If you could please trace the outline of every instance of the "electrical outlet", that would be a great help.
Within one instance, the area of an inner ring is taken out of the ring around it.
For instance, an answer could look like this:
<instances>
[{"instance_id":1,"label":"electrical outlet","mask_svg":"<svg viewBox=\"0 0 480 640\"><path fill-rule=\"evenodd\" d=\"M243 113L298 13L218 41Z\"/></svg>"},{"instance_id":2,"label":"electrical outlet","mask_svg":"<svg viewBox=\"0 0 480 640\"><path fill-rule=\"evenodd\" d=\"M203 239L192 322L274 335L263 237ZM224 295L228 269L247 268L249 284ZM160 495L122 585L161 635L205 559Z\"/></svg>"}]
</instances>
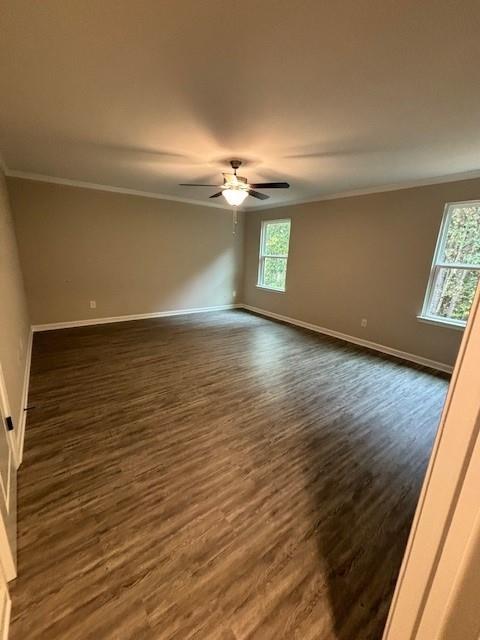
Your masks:
<instances>
[{"instance_id":1,"label":"electrical outlet","mask_svg":"<svg viewBox=\"0 0 480 640\"><path fill-rule=\"evenodd\" d=\"M362 318L361 321L361 326L362 328L366 328L367 326L367 318Z\"/></svg>"},{"instance_id":2,"label":"electrical outlet","mask_svg":"<svg viewBox=\"0 0 480 640\"><path fill-rule=\"evenodd\" d=\"M95 309L96 307L96 301L94 300L90 300L90 309Z\"/></svg>"},{"instance_id":3,"label":"electrical outlet","mask_svg":"<svg viewBox=\"0 0 480 640\"><path fill-rule=\"evenodd\" d=\"M237 298L236 297L236 291L235 289L232 293L233 295L233 299Z\"/></svg>"}]
</instances>

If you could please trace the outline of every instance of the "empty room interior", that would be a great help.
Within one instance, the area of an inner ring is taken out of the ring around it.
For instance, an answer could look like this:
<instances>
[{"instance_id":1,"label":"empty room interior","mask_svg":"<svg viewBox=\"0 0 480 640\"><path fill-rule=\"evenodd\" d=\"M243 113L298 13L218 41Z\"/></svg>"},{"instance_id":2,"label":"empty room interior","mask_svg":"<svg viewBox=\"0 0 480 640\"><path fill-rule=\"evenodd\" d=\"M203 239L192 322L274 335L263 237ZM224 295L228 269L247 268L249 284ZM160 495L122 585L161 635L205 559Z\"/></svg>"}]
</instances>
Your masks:
<instances>
[{"instance_id":1,"label":"empty room interior","mask_svg":"<svg viewBox=\"0 0 480 640\"><path fill-rule=\"evenodd\" d=\"M0 638L14 640L476 640L480 637L480 300L480 110L480 5L472 0L424 2L269 0L227 3L216 0L68 0L3 0L0 6Z\"/></svg>"}]
</instances>

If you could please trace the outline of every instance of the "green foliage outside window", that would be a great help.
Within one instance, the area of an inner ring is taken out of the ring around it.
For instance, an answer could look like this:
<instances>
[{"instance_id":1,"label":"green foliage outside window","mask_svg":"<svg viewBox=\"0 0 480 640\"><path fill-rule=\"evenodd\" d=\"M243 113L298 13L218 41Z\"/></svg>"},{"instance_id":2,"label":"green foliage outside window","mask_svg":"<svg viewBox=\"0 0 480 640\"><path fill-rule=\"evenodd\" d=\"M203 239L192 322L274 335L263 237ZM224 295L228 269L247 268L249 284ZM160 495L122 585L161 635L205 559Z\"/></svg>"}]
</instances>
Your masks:
<instances>
[{"instance_id":1,"label":"green foliage outside window","mask_svg":"<svg viewBox=\"0 0 480 640\"><path fill-rule=\"evenodd\" d=\"M286 275L286 269L287 261L283 258L270 258L266 257L264 265L264 280L263 284L268 287L283 290L285 289Z\"/></svg>"},{"instance_id":2,"label":"green foliage outside window","mask_svg":"<svg viewBox=\"0 0 480 640\"><path fill-rule=\"evenodd\" d=\"M261 257L260 277L259 284L266 287L279 290L285 290L287 264L290 230L290 221L283 221L279 222L266 222L263 229Z\"/></svg>"},{"instance_id":3,"label":"green foliage outside window","mask_svg":"<svg viewBox=\"0 0 480 640\"><path fill-rule=\"evenodd\" d=\"M467 320L473 300L479 277L480 261L480 203L470 206L455 206L449 211L442 244L437 259L438 263L428 310L429 315L463 321ZM471 266L475 268L459 268L459 264L465 267Z\"/></svg>"},{"instance_id":4,"label":"green foliage outside window","mask_svg":"<svg viewBox=\"0 0 480 640\"><path fill-rule=\"evenodd\" d=\"M265 226L264 255L281 255L286 257L288 253L290 230L290 221L285 222L271 223Z\"/></svg>"}]
</instances>

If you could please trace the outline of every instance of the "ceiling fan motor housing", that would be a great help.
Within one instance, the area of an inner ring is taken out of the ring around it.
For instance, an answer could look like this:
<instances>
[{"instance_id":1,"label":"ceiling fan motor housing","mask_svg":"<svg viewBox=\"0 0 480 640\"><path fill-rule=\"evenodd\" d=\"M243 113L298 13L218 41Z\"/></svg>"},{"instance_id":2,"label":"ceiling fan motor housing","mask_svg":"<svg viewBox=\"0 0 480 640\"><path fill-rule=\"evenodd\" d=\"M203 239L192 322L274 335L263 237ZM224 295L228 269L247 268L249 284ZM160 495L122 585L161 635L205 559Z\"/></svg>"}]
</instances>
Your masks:
<instances>
[{"instance_id":1,"label":"ceiling fan motor housing","mask_svg":"<svg viewBox=\"0 0 480 640\"><path fill-rule=\"evenodd\" d=\"M227 184L232 184L230 183L236 184L240 186L247 185L247 178L245 177L230 173L223 173L224 181L224 185Z\"/></svg>"}]
</instances>

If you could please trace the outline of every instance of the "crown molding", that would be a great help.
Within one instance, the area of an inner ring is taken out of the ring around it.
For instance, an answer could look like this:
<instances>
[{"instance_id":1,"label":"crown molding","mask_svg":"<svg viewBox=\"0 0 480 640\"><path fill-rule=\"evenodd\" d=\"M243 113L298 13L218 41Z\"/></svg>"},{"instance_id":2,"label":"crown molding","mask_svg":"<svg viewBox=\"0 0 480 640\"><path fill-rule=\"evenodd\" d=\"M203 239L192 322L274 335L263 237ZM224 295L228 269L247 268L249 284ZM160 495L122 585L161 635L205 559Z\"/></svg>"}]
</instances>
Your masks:
<instances>
[{"instance_id":1,"label":"crown molding","mask_svg":"<svg viewBox=\"0 0 480 640\"><path fill-rule=\"evenodd\" d=\"M246 213L250 211L261 211L305 204L359 196L407 189L444 183L455 182L480 178L480 169L405 182L354 190L344 191L326 195L320 195L308 198L299 198L287 202L258 205L254 207L239 206L235 207L164 194L89 182L9 169L0 152L0 168L7 177L19 178L28 180L110 192L162 200L178 202L230 211L236 211Z\"/></svg>"},{"instance_id":2,"label":"crown molding","mask_svg":"<svg viewBox=\"0 0 480 640\"><path fill-rule=\"evenodd\" d=\"M261 211L298 205L353 197L407 189L438 184L447 183L480 178L480 170L473 170L471 171L446 175L413 181L392 184L342 192L303 199L296 199L284 203L260 205L254 208L245 208L244 211Z\"/></svg>"},{"instance_id":3,"label":"crown molding","mask_svg":"<svg viewBox=\"0 0 480 640\"><path fill-rule=\"evenodd\" d=\"M213 208L230 211L234 208L211 202L200 201L192 199L179 197L158 193L100 184L51 176L46 175L8 169L4 164L4 172L7 177L18 178L33 181L49 183L82 188L123 194L143 197L168 201L172 201Z\"/></svg>"}]
</instances>

